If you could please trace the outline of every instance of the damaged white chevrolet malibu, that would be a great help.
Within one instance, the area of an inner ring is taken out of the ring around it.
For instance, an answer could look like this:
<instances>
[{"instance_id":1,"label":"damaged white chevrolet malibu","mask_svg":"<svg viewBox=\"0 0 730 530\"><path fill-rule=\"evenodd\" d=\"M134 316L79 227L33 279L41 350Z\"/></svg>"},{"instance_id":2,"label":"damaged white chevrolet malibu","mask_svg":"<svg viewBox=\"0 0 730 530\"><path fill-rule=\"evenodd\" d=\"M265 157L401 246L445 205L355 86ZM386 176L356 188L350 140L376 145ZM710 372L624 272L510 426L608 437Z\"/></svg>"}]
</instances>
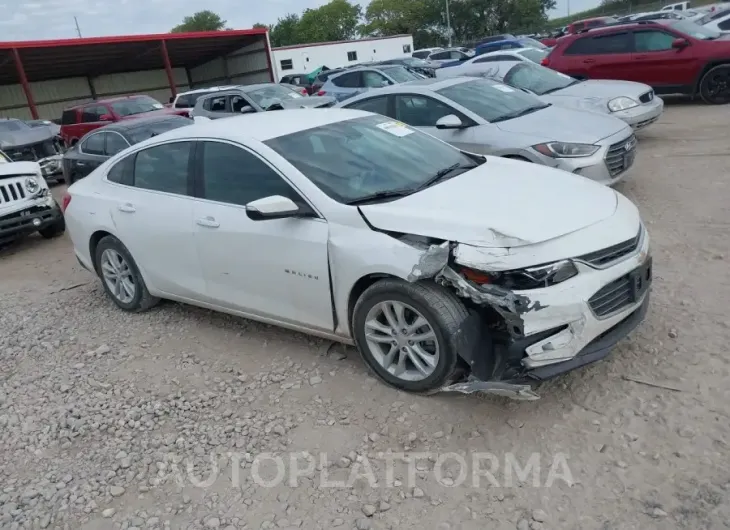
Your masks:
<instances>
[{"instance_id":1,"label":"damaged white chevrolet malibu","mask_svg":"<svg viewBox=\"0 0 730 530\"><path fill-rule=\"evenodd\" d=\"M193 304L356 345L367 365L386 383L409 392L481 390L531 398L529 382L542 380L605 357L613 345L640 323L648 307L651 272L649 239L635 206L615 190L560 170L461 151L433 137L383 116L355 110L319 109L263 113L201 123L173 130L131 147L107 161L86 178L70 186L62 204L78 261L99 277L105 290L118 307L128 311L146 311L162 298Z\"/></svg>"}]
</instances>

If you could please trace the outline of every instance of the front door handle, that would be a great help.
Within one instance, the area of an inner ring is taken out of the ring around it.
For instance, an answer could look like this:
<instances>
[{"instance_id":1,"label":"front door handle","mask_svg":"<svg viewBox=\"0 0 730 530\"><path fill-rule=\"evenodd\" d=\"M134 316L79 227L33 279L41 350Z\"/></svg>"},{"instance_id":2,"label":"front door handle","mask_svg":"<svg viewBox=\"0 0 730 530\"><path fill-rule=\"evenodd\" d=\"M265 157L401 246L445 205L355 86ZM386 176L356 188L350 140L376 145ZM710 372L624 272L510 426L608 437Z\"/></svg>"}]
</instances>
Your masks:
<instances>
[{"instance_id":1,"label":"front door handle","mask_svg":"<svg viewBox=\"0 0 730 530\"><path fill-rule=\"evenodd\" d=\"M128 213L132 213L136 212L136 210L134 206L130 203L126 203L118 205L118 210L121 212Z\"/></svg>"},{"instance_id":2,"label":"front door handle","mask_svg":"<svg viewBox=\"0 0 730 530\"><path fill-rule=\"evenodd\" d=\"M203 227L214 228L218 228L220 225L213 217L209 216L201 218L200 218L196 220L196 224Z\"/></svg>"}]
</instances>

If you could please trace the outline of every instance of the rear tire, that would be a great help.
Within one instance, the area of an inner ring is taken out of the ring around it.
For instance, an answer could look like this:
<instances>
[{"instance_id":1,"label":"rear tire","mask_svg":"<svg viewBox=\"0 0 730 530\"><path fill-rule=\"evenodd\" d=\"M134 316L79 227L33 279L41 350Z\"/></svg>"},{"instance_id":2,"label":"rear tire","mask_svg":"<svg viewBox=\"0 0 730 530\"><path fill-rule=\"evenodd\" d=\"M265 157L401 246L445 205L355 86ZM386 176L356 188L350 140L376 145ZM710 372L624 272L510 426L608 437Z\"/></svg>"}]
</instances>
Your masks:
<instances>
[{"instance_id":1,"label":"rear tire","mask_svg":"<svg viewBox=\"0 0 730 530\"><path fill-rule=\"evenodd\" d=\"M353 335L359 351L368 367L386 384L405 391L424 393L434 391L452 382L460 371L460 361L455 344L454 337L468 316L467 308L452 292L436 284L424 282L412 283L397 279L382 279L366 289L355 304L352 321Z\"/></svg>"},{"instance_id":2,"label":"rear tire","mask_svg":"<svg viewBox=\"0 0 730 530\"><path fill-rule=\"evenodd\" d=\"M730 102L730 65L725 64L716 66L712 68L704 74L699 83L699 92L700 96L705 103L714 105L721 104L726 104Z\"/></svg>"},{"instance_id":3,"label":"rear tire","mask_svg":"<svg viewBox=\"0 0 730 530\"><path fill-rule=\"evenodd\" d=\"M61 218L52 224L38 231L41 236L46 239L51 239L59 236L65 232L65 221L62 216Z\"/></svg>"},{"instance_id":4,"label":"rear tire","mask_svg":"<svg viewBox=\"0 0 730 530\"><path fill-rule=\"evenodd\" d=\"M135 262L127 248L114 236L109 235L104 237L97 245L94 258L96 270L101 280L105 291L118 307L128 312L143 312L153 307L159 303L160 299L150 294Z\"/></svg>"}]
</instances>

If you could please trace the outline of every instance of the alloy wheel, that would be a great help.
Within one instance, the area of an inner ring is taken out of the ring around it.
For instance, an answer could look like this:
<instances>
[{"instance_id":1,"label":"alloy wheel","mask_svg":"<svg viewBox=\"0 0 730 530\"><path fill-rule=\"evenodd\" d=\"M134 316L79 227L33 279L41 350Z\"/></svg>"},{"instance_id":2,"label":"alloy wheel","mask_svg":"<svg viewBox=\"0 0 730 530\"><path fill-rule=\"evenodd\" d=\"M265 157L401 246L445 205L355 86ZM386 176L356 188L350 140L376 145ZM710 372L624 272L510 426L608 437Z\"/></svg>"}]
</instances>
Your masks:
<instances>
[{"instance_id":1,"label":"alloy wheel","mask_svg":"<svg viewBox=\"0 0 730 530\"><path fill-rule=\"evenodd\" d=\"M125 259L120 253L113 249L108 248L102 253L101 260L101 270L103 278L109 290L118 301L124 304L130 304L135 296L137 290L131 268Z\"/></svg>"},{"instance_id":2,"label":"alloy wheel","mask_svg":"<svg viewBox=\"0 0 730 530\"><path fill-rule=\"evenodd\" d=\"M397 378L408 381L420 381L431 375L437 367L439 360L439 346L437 337L431 325L425 317L413 307L402 302L390 300L381 302L372 307L366 316L365 325L365 336L368 348L372 356L384 369Z\"/></svg>"}]
</instances>

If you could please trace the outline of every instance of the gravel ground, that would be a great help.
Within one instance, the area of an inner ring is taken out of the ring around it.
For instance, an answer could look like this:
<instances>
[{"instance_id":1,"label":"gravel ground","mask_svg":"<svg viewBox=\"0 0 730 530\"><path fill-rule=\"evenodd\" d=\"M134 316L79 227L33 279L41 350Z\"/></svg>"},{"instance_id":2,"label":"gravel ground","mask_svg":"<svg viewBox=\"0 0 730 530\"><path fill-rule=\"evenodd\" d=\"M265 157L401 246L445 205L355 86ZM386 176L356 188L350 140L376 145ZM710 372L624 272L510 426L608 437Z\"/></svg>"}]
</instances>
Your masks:
<instances>
[{"instance_id":1,"label":"gravel ground","mask_svg":"<svg viewBox=\"0 0 730 530\"><path fill-rule=\"evenodd\" d=\"M652 235L656 277L650 317L609 359L540 386L538 402L516 402L494 397L450 395L424 397L401 394L373 380L353 350L260 324L170 302L140 316L121 313L104 295L98 281L76 264L67 236L49 242L33 236L1 253L0 295L0 529L258 528L452 529L730 529L730 393L727 389L730 285L728 240L727 109L677 102L669 106L660 123L640 135L640 149L634 175L619 188L639 205Z\"/></svg>"}]
</instances>

